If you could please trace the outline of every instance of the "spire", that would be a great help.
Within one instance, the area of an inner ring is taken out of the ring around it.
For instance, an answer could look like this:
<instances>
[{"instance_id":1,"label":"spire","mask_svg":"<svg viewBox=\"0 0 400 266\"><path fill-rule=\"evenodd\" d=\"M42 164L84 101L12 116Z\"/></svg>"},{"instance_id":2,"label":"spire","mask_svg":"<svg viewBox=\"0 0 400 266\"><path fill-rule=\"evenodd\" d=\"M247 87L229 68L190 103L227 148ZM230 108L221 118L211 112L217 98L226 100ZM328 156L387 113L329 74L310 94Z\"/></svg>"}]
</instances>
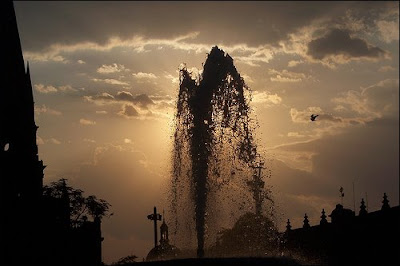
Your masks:
<instances>
[{"instance_id":1,"label":"spire","mask_svg":"<svg viewBox=\"0 0 400 266\"><path fill-rule=\"evenodd\" d=\"M390 208L389 201L387 198L387 196L385 192L383 198L382 204L383 203L381 210L386 210Z\"/></svg>"},{"instance_id":2,"label":"spire","mask_svg":"<svg viewBox=\"0 0 400 266\"><path fill-rule=\"evenodd\" d=\"M37 128L34 119L34 107L32 87L30 76L30 67L28 63L26 70L24 61L13 1L2 1L0 4L0 35L2 38L2 58L0 61L0 66L3 71L0 71L0 78L3 83L0 89L0 146L4 147L4 144L8 144L10 154L13 154L8 163L0 162L0 169L4 170L1 177L5 176L6 184L1 186L7 189L14 188L8 193L16 197L22 198L26 204L33 204L34 200L39 200L42 194L43 178L43 162L39 160L36 139L36 132Z\"/></svg>"},{"instance_id":3,"label":"spire","mask_svg":"<svg viewBox=\"0 0 400 266\"><path fill-rule=\"evenodd\" d=\"M326 218L328 217L325 215L325 212L323 208L321 213L323 214L319 217L321 217L320 224L320 225L324 225L329 223L328 222Z\"/></svg>"},{"instance_id":4,"label":"spire","mask_svg":"<svg viewBox=\"0 0 400 266\"><path fill-rule=\"evenodd\" d=\"M303 227L304 228L310 228L309 222L307 214L305 214L303 224L304 222Z\"/></svg>"},{"instance_id":5,"label":"spire","mask_svg":"<svg viewBox=\"0 0 400 266\"><path fill-rule=\"evenodd\" d=\"M32 87L32 85L30 73L30 68L29 61L27 61L26 76L27 80L27 84L31 89Z\"/></svg>"},{"instance_id":6,"label":"spire","mask_svg":"<svg viewBox=\"0 0 400 266\"><path fill-rule=\"evenodd\" d=\"M365 203L363 197L361 203L360 207L359 216L363 216L367 214L369 212L367 212Z\"/></svg>"},{"instance_id":7,"label":"spire","mask_svg":"<svg viewBox=\"0 0 400 266\"><path fill-rule=\"evenodd\" d=\"M30 121L31 119L32 127L35 128L36 127L34 119L34 107L33 90L30 73L30 68L29 61L27 61L27 67L25 77L26 77L25 80L26 80L25 85L26 91L23 93L27 96L25 105L26 104L28 108L29 115ZM35 134L36 136L36 132L35 130Z\"/></svg>"},{"instance_id":8,"label":"spire","mask_svg":"<svg viewBox=\"0 0 400 266\"><path fill-rule=\"evenodd\" d=\"M163 221L161 226L160 227L160 235L161 233L160 241L160 245L164 245L169 243L168 232L168 227L166 223L165 222L165 215L163 210Z\"/></svg>"},{"instance_id":9,"label":"spire","mask_svg":"<svg viewBox=\"0 0 400 266\"><path fill-rule=\"evenodd\" d=\"M292 227L289 219L287 220L286 231L290 231Z\"/></svg>"},{"instance_id":10,"label":"spire","mask_svg":"<svg viewBox=\"0 0 400 266\"><path fill-rule=\"evenodd\" d=\"M2 37L2 47L3 53L2 60L7 68L15 72L16 76L20 74L24 71L24 62L21 45L13 2L11 1L2 1L1 6L0 12L1 16L1 25L2 25L0 33Z\"/></svg>"}]
</instances>

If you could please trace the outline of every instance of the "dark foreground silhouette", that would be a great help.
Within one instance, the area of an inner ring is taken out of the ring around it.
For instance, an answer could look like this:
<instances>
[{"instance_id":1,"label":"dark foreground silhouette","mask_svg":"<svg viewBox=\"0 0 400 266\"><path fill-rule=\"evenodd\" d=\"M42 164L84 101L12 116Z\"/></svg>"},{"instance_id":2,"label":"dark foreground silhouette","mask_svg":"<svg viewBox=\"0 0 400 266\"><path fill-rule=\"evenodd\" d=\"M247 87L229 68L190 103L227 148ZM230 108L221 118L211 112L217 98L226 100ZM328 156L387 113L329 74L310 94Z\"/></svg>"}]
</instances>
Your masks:
<instances>
[{"instance_id":1,"label":"dark foreground silhouette","mask_svg":"<svg viewBox=\"0 0 400 266\"><path fill-rule=\"evenodd\" d=\"M166 266L173 265L173 266L188 265L192 266L209 265L226 265L232 266L253 265L251 266L258 265L302 265L293 260L288 258L282 257L258 257L242 257L240 258L196 258L182 259L162 261L146 262L141 262L142 265ZM133 263L131 264L125 264L128 265L136 265L139 263Z\"/></svg>"},{"instance_id":2,"label":"dark foreground silhouette","mask_svg":"<svg viewBox=\"0 0 400 266\"><path fill-rule=\"evenodd\" d=\"M67 186L64 180L54 182L48 186L43 186L45 164L39 159L36 133L38 128L35 123L34 114L34 100L29 65L25 65L21 47L14 7L12 1L1 1L0 6L0 34L3 51L0 63L2 70L0 74L2 82L0 101L0 204L2 208L2 214L0 218L0 265L101 265L101 245L103 239L101 233L101 219L109 204L105 201L97 199L95 196L83 197L83 191Z\"/></svg>"}]
</instances>

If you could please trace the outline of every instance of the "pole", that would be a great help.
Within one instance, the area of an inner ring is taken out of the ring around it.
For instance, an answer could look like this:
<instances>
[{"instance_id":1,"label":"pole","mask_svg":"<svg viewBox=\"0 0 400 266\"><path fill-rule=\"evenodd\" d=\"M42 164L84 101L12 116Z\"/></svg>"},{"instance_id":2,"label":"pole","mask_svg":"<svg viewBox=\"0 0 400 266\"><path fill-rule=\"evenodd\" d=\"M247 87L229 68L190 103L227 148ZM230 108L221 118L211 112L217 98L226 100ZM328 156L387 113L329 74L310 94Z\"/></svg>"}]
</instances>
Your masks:
<instances>
[{"instance_id":1,"label":"pole","mask_svg":"<svg viewBox=\"0 0 400 266\"><path fill-rule=\"evenodd\" d=\"M352 184L353 184L353 206L354 214L356 212L355 201L355 187L354 180Z\"/></svg>"},{"instance_id":2,"label":"pole","mask_svg":"<svg viewBox=\"0 0 400 266\"><path fill-rule=\"evenodd\" d=\"M147 217L149 220L153 220L154 222L154 242L156 248L157 246L157 220L160 220L161 222L162 215L158 214L157 213L156 207L154 207L154 211L153 214L148 215Z\"/></svg>"},{"instance_id":3,"label":"pole","mask_svg":"<svg viewBox=\"0 0 400 266\"><path fill-rule=\"evenodd\" d=\"M157 230L158 232L157 227L157 214L156 207L154 207L154 214L153 212L154 218L154 244L156 248L157 245Z\"/></svg>"}]
</instances>

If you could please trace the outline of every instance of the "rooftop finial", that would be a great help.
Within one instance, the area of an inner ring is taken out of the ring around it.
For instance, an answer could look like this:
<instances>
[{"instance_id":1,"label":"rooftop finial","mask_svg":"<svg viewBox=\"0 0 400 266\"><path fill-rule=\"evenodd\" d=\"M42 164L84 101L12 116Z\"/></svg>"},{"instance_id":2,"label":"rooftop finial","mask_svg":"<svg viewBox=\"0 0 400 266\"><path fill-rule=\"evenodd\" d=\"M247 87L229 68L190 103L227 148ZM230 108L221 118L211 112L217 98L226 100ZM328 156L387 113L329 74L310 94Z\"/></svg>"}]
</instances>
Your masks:
<instances>
[{"instance_id":1,"label":"rooftop finial","mask_svg":"<svg viewBox=\"0 0 400 266\"><path fill-rule=\"evenodd\" d=\"M326 220L327 216L326 217L325 212L323 208L321 213L323 214L319 217L321 217L320 225L323 225L328 223L327 218Z\"/></svg>"},{"instance_id":2,"label":"rooftop finial","mask_svg":"<svg viewBox=\"0 0 400 266\"><path fill-rule=\"evenodd\" d=\"M383 202L383 204L381 209L384 210L386 210L390 208L389 201L387 198L387 196L385 192L384 194L382 204Z\"/></svg>"},{"instance_id":3,"label":"rooftop finial","mask_svg":"<svg viewBox=\"0 0 400 266\"><path fill-rule=\"evenodd\" d=\"M288 218L286 227L287 231L290 231L292 226L291 225L290 221Z\"/></svg>"},{"instance_id":4,"label":"rooftop finial","mask_svg":"<svg viewBox=\"0 0 400 266\"><path fill-rule=\"evenodd\" d=\"M369 212L367 212L365 203L363 197L361 203L360 207L359 216L362 216L367 214Z\"/></svg>"},{"instance_id":5,"label":"rooftop finial","mask_svg":"<svg viewBox=\"0 0 400 266\"><path fill-rule=\"evenodd\" d=\"M303 228L310 228L309 222L307 214L305 214L304 219L303 223L304 221Z\"/></svg>"}]
</instances>

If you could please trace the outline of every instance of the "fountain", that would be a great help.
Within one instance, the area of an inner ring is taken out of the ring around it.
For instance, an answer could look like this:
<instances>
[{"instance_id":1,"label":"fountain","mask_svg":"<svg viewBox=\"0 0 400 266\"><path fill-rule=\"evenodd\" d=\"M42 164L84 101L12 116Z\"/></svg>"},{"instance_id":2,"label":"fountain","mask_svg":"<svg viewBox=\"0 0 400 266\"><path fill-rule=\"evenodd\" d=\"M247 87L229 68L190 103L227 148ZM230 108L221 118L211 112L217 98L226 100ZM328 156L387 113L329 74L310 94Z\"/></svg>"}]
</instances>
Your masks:
<instances>
[{"instance_id":1,"label":"fountain","mask_svg":"<svg viewBox=\"0 0 400 266\"><path fill-rule=\"evenodd\" d=\"M252 121L249 116L250 110L245 94L247 87L243 79L235 68L232 58L222 50L215 46L210 52L204 65L203 72L197 77L184 66L180 67L180 84L175 121L174 148L173 157L172 202L173 215L176 219L176 229L179 225L179 217L184 216L194 217L197 240L197 257L202 258L204 254L207 212L210 189L228 183L235 173L251 166L258 155L252 128Z\"/></svg>"}]
</instances>

